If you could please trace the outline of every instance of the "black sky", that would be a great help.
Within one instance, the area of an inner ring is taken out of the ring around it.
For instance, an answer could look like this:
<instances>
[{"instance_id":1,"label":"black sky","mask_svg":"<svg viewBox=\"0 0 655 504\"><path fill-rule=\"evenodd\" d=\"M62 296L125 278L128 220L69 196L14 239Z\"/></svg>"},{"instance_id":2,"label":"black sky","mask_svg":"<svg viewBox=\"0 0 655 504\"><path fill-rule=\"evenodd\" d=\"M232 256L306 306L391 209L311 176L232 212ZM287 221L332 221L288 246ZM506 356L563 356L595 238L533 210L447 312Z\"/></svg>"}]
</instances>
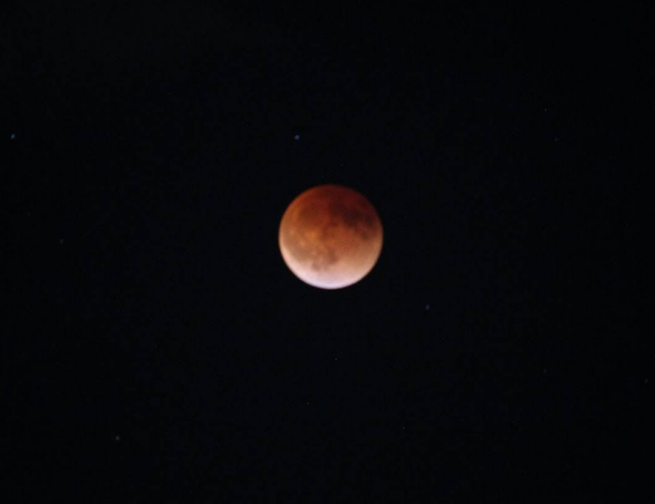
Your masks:
<instances>
[{"instance_id":1,"label":"black sky","mask_svg":"<svg viewBox=\"0 0 655 504\"><path fill-rule=\"evenodd\" d=\"M3 414L13 425L2 434L6 502L34 502L34 497L77 496L92 502L359 502L372 497L378 502L504 502L512 498L543 502L621 496L647 482L646 439L654 418L642 410L651 395L653 355L639 320L646 309L644 273L637 266L647 188L637 180L648 171L654 129L652 7L647 1L615 11L536 7L471 9L452 1L424 10L408 5L375 9L277 5L264 8L194 2L8 3L0 9L0 167L3 216L2 273L10 302L5 304ZM278 224L286 206L301 191L324 182L348 185L365 194L381 214L386 239L379 263L362 283L340 291L322 291L300 283L286 268L277 249Z\"/></svg>"}]
</instances>

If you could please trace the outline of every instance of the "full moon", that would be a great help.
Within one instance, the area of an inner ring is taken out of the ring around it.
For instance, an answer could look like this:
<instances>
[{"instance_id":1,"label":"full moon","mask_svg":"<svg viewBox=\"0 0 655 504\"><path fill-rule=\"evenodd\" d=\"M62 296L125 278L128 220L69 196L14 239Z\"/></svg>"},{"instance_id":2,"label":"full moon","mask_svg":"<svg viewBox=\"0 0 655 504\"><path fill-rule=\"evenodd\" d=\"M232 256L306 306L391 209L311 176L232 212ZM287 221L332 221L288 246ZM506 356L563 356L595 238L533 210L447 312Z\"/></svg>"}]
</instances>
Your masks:
<instances>
[{"instance_id":1,"label":"full moon","mask_svg":"<svg viewBox=\"0 0 655 504\"><path fill-rule=\"evenodd\" d=\"M363 196L353 189L338 185L327 184L314 187L303 192L293 200L284 213L279 227L279 245L283 260L295 276L309 285L324 289L338 289L355 284L365 277L374 267L380 255L383 241L383 232L379 215L371 203Z\"/></svg>"}]
</instances>

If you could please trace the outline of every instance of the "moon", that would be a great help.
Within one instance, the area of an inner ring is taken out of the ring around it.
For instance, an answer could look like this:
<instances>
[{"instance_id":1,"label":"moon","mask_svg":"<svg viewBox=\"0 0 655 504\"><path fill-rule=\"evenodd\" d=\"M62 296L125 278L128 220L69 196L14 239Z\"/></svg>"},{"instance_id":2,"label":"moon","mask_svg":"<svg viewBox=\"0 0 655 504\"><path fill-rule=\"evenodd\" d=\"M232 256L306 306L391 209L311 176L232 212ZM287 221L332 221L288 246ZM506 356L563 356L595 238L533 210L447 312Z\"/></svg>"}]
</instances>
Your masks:
<instances>
[{"instance_id":1,"label":"moon","mask_svg":"<svg viewBox=\"0 0 655 504\"><path fill-rule=\"evenodd\" d=\"M381 253L383 241L383 230L379 216L373 205L362 195L353 189L341 185L327 184L311 188L303 192L290 203L282 217L279 229L279 246L283 260L294 275L307 284L322 289L338 289L353 285L368 275L375 265Z\"/></svg>"}]
</instances>

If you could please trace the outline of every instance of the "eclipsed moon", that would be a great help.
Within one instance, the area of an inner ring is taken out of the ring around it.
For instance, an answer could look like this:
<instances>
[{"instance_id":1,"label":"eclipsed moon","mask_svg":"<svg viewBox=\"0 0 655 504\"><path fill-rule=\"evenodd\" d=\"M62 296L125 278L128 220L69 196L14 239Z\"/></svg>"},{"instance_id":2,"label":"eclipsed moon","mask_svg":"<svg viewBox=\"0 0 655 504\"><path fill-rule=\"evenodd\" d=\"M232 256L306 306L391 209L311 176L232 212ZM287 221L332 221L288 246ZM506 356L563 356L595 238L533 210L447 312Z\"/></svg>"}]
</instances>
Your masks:
<instances>
[{"instance_id":1,"label":"eclipsed moon","mask_svg":"<svg viewBox=\"0 0 655 504\"><path fill-rule=\"evenodd\" d=\"M293 200L284 213L279 227L279 246L284 261L294 275L304 282L312 286L324 289L338 289L355 284L367 275L374 267L380 255L383 241L383 232L379 215L371 203L357 191L344 186L328 184L308 189Z\"/></svg>"}]
</instances>

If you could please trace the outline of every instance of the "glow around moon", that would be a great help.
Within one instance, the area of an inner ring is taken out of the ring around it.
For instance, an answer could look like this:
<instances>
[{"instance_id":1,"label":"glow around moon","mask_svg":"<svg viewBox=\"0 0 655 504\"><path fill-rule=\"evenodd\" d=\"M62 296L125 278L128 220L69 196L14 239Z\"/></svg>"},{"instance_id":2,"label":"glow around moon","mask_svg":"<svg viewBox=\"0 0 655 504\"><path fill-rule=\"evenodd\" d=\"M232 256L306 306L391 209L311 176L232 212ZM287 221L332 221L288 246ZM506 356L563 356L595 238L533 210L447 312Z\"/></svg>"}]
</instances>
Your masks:
<instances>
[{"instance_id":1,"label":"glow around moon","mask_svg":"<svg viewBox=\"0 0 655 504\"><path fill-rule=\"evenodd\" d=\"M324 289L338 289L355 284L367 275L374 267L380 255L383 241L383 230L377 211L367 199L355 190L340 185L321 185L310 189L302 193L289 205L282 218L279 230L279 245L282 256L289 269L302 281L312 286Z\"/></svg>"}]
</instances>

